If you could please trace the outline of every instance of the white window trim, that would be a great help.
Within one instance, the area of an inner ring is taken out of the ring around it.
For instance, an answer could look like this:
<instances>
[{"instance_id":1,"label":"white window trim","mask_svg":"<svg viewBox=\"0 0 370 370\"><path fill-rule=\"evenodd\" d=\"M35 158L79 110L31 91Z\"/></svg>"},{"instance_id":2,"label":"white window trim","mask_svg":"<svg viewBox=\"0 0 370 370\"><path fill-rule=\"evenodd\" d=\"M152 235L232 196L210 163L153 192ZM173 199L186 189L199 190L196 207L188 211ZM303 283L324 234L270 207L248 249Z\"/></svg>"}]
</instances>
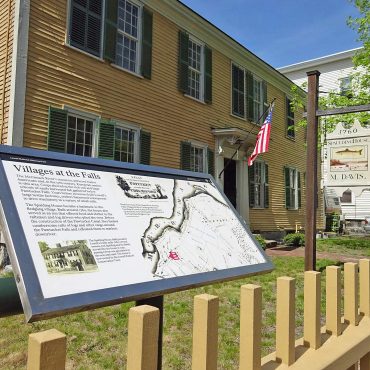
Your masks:
<instances>
[{"instance_id":1,"label":"white window trim","mask_svg":"<svg viewBox=\"0 0 370 370\"><path fill-rule=\"evenodd\" d=\"M141 53L142 49L142 24L143 18L142 20L143 12L143 4L139 3L138 1L128 0L127 1L138 7L138 28L137 43L136 60L135 65L136 63L136 67L135 71L132 71L121 66L115 63L112 63L113 66L137 76L141 77L140 70L141 72L142 57ZM117 21L117 33L123 34L122 35L134 40L134 39L131 35L127 34L123 31L118 28L118 18ZM115 46L117 47L117 40Z\"/></svg>"},{"instance_id":2,"label":"white window trim","mask_svg":"<svg viewBox=\"0 0 370 370\"><path fill-rule=\"evenodd\" d=\"M100 51L99 56L94 55L84 50L78 48L70 44L69 39L71 24L72 6L71 1L72 3L72 0L68 0L67 3L67 8L66 27L65 40L64 44L70 48L74 50L78 51L86 55L94 58L100 61L104 61L103 56L104 45L105 27L105 16L106 0L102 0L102 28L100 38Z\"/></svg>"},{"instance_id":3,"label":"white window trim","mask_svg":"<svg viewBox=\"0 0 370 370\"><path fill-rule=\"evenodd\" d=\"M141 130L139 126L131 123L123 122L118 120L112 119L112 121L117 127L134 131L135 132L134 143L134 162L132 163L139 163L140 161L140 138Z\"/></svg>"},{"instance_id":4,"label":"white window trim","mask_svg":"<svg viewBox=\"0 0 370 370\"><path fill-rule=\"evenodd\" d=\"M199 99L190 95L191 94L183 94L187 97L199 102L204 103L204 93L205 89L204 85L204 81L205 65L204 67L205 59L205 54L204 56L205 50L205 43L204 43L198 39L193 36L189 35L189 41L191 41L201 47L201 51L200 56L201 54L200 66L200 78L199 95ZM193 68L189 66L188 67L188 68L197 72L199 72ZM188 54L189 52L189 46L188 48ZM188 88L189 86L189 81L188 83Z\"/></svg>"},{"instance_id":5,"label":"white window trim","mask_svg":"<svg viewBox=\"0 0 370 370\"><path fill-rule=\"evenodd\" d=\"M91 157L94 158L98 156L98 147L99 125L101 118L101 116L96 114L87 112L65 105L64 104L62 108L66 110L68 115L70 115L84 119L87 119L93 121L93 136L92 149L92 153ZM68 128L67 126L67 130L68 132ZM67 136L66 139L67 141Z\"/></svg>"},{"instance_id":6,"label":"white window trim","mask_svg":"<svg viewBox=\"0 0 370 370\"><path fill-rule=\"evenodd\" d=\"M203 151L203 169L204 171L200 173L208 173L208 162L207 157L208 145L205 144L194 140L195 141L189 141L190 144L193 149L193 147L195 148L202 149ZM192 165L191 163L190 165Z\"/></svg>"},{"instance_id":7,"label":"white window trim","mask_svg":"<svg viewBox=\"0 0 370 370\"><path fill-rule=\"evenodd\" d=\"M286 115L285 120L287 121L289 117L290 118L293 120L294 131L294 135L293 136L289 135L289 132L287 123L286 121L286 138L291 139L289 140L295 141L296 139L295 121L295 116L294 118L295 113L293 111L293 116L289 116L288 113L288 105L286 108ZM288 95L286 98L286 105L288 99L291 103L292 101L292 100Z\"/></svg>"}]
</instances>

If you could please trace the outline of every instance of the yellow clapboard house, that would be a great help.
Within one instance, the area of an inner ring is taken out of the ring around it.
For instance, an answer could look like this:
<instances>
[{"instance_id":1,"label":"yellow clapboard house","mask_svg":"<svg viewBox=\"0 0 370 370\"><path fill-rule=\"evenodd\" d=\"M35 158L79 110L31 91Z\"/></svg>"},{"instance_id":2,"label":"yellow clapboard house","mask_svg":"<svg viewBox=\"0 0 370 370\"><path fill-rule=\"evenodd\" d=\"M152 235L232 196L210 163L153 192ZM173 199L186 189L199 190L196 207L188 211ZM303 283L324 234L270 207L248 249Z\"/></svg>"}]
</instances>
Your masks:
<instances>
[{"instance_id":1,"label":"yellow clapboard house","mask_svg":"<svg viewBox=\"0 0 370 370\"><path fill-rule=\"evenodd\" d=\"M289 105L291 81L206 20L178 1L172 0L3 0L0 6L0 142L6 144L132 162L212 173L226 194L253 231L268 232L291 230L304 226L304 177L306 160L303 130L294 130L294 116ZM253 166L248 169L246 160L253 148L263 113L273 98L276 98L269 152L260 156Z\"/></svg>"}]
</instances>

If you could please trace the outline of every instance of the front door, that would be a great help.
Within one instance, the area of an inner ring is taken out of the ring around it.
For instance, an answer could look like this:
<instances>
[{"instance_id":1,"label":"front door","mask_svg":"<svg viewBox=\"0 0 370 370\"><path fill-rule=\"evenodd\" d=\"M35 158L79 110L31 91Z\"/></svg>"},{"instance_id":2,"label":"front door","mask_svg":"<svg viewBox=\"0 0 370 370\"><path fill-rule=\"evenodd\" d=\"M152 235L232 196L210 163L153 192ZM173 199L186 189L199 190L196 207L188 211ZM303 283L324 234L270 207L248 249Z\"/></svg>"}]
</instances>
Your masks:
<instances>
[{"instance_id":1,"label":"front door","mask_svg":"<svg viewBox=\"0 0 370 370\"><path fill-rule=\"evenodd\" d=\"M224 171L224 192L227 197L234 207L236 210L237 206L237 198L236 177L236 161L234 160L230 160L225 158L224 161L225 170Z\"/></svg>"}]
</instances>

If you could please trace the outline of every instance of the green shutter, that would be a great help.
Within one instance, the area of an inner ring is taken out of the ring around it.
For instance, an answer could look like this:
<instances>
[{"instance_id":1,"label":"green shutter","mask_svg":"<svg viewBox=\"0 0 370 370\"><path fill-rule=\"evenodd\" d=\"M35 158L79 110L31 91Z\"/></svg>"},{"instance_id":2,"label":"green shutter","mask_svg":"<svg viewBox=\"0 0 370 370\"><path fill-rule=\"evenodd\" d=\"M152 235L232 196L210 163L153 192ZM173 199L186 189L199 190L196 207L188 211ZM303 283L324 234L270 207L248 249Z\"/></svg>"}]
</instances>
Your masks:
<instances>
[{"instance_id":1,"label":"green shutter","mask_svg":"<svg viewBox=\"0 0 370 370\"><path fill-rule=\"evenodd\" d=\"M188 142L181 142L180 151L180 165L182 170L185 170L190 171L191 169L190 165L191 149L191 144Z\"/></svg>"},{"instance_id":2,"label":"green shutter","mask_svg":"<svg viewBox=\"0 0 370 370\"><path fill-rule=\"evenodd\" d=\"M247 102L247 116L248 120L253 121L254 121L254 102L253 98L254 94L253 80L253 76L251 72L247 71L246 72L246 88L247 92L246 96Z\"/></svg>"},{"instance_id":3,"label":"green shutter","mask_svg":"<svg viewBox=\"0 0 370 370\"><path fill-rule=\"evenodd\" d=\"M181 92L186 93L188 92L188 84L189 64L188 50L189 46L189 35L182 31L179 31L179 78L178 87Z\"/></svg>"},{"instance_id":4,"label":"green shutter","mask_svg":"<svg viewBox=\"0 0 370 370\"><path fill-rule=\"evenodd\" d=\"M207 153L208 169L208 173L214 177L215 175L215 164L214 151L210 150L212 149L207 148Z\"/></svg>"},{"instance_id":5,"label":"green shutter","mask_svg":"<svg viewBox=\"0 0 370 370\"><path fill-rule=\"evenodd\" d=\"M212 103L212 50L206 46L205 46L204 50L205 60L205 69L204 82L205 90L204 97L204 101L208 104Z\"/></svg>"},{"instance_id":6,"label":"green shutter","mask_svg":"<svg viewBox=\"0 0 370 370\"><path fill-rule=\"evenodd\" d=\"M249 204L250 208L254 208L255 206L255 192L254 185L255 171L255 166L253 163L253 165L248 167L248 176L249 200Z\"/></svg>"},{"instance_id":7,"label":"green shutter","mask_svg":"<svg viewBox=\"0 0 370 370\"><path fill-rule=\"evenodd\" d=\"M264 111L268 108L269 104L268 104L267 87L267 83L266 81L262 81L263 97L264 107Z\"/></svg>"},{"instance_id":8,"label":"green shutter","mask_svg":"<svg viewBox=\"0 0 370 370\"><path fill-rule=\"evenodd\" d=\"M140 162L141 164L150 165L151 153L151 133L149 132L141 131L140 134Z\"/></svg>"},{"instance_id":9,"label":"green shutter","mask_svg":"<svg viewBox=\"0 0 370 370\"><path fill-rule=\"evenodd\" d=\"M65 110L52 107L49 107L48 130L47 146L49 151L59 152L66 153L67 120L67 111Z\"/></svg>"},{"instance_id":10,"label":"green shutter","mask_svg":"<svg viewBox=\"0 0 370 370\"><path fill-rule=\"evenodd\" d=\"M285 205L287 209L291 208L290 189L290 171L288 167L284 167L285 186Z\"/></svg>"},{"instance_id":11,"label":"green shutter","mask_svg":"<svg viewBox=\"0 0 370 370\"><path fill-rule=\"evenodd\" d=\"M104 45L104 59L110 62L114 63L116 58L116 50L117 28L118 6L118 0L110 0L105 2L106 3L105 16L105 22Z\"/></svg>"},{"instance_id":12,"label":"green shutter","mask_svg":"<svg viewBox=\"0 0 370 370\"><path fill-rule=\"evenodd\" d=\"M141 70L142 76L148 79L151 79L152 63L152 38L153 18L153 14L145 6L143 9L142 33L142 59Z\"/></svg>"},{"instance_id":13,"label":"green shutter","mask_svg":"<svg viewBox=\"0 0 370 370\"><path fill-rule=\"evenodd\" d=\"M99 125L99 132L98 155L99 158L108 159L114 159L115 136L115 125L113 121L101 119Z\"/></svg>"},{"instance_id":14,"label":"green shutter","mask_svg":"<svg viewBox=\"0 0 370 370\"><path fill-rule=\"evenodd\" d=\"M297 178L298 186L298 208L301 208L302 204L301 203L301 176L300 172L297 172L298 180Z\"/></svg>"},{"instance_id":15,"label":"green shutter","mask_svg":"<svg viewBox=\"0 0 370 370\"><path fill-rule=\"evenodd\" d=\"M268 170L268 166L265 162L265 175L264 192L264 208L269 208L269 177Z\"/></svg>"}]
</instances>

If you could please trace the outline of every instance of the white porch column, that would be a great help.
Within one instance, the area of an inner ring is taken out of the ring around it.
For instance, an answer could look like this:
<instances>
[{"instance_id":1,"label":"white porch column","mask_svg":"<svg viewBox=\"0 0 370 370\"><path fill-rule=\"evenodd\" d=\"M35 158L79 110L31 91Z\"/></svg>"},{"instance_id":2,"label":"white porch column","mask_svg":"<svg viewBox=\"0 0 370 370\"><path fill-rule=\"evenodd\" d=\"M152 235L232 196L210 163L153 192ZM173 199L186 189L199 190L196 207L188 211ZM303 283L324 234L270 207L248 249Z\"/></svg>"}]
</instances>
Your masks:
<instances>
[{"instance_id":1,"label":"white porch column","mask_svg":"<svg viewBox=\"0 0 370 370\"><path fill-rule=\"evenodd\" d=\"M238 211L245 221L248 226L250 225L249 210L249 197L248 176L248 172L247 163L240 159L237 163L237 197Z\"/></svg>"}]
</instances>

